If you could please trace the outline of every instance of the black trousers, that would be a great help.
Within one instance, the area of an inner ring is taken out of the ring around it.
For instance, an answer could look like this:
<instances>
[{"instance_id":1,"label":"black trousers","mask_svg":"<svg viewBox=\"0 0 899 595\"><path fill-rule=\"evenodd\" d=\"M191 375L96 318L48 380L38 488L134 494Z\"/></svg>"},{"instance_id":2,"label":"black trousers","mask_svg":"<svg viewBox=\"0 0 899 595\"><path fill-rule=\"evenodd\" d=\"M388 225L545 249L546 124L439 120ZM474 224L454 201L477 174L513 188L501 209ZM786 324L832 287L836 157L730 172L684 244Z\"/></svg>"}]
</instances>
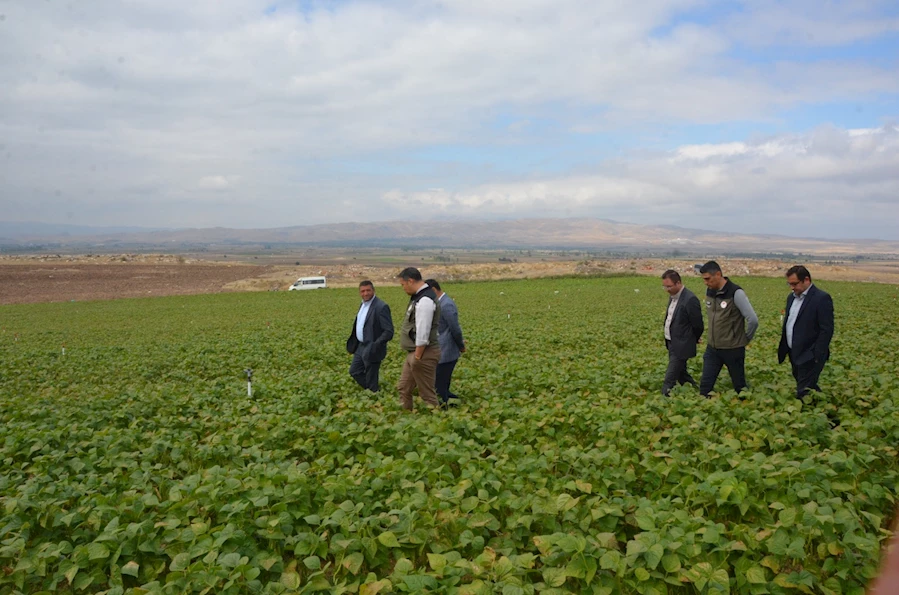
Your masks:
<instances>
[{"instance_id":1,"label":"black trousers","mask_svg":"<svg viewBox=\"0 0 899 595\"><path fill-rule=\"evenodd\" d=\"M450 387L451 379L454 368L458 360L438 364L436 369L435 390L444 404L451 398L458 398L458 396L451 392Z\"/></svg>"},{"instance_id":2,"label":"black trousers","mask_svg":"<svg viewBox=\"0 0 899 595\"><path fill-rule=\"evenodd\" d=\"M379 376L380 362L370 362L366 364L363 360L360 354L362 350L361 344L354 356L349 371L350 374L360 386L374 392L379 392Z\"/></svg>"},{"instance_id":3,"label":"black trousers","mask_svg":"<svg viewBox=\"0 0 899 595\"><path fill-rule=\"evenodd\" d=\"M699 390L701 395L708 396L713 389L722 367L726 366L730 375L735 391L739 393L747 387L745 376L745 347L730 349L718 349L708 346L703 356L703 367Z\"/></svg>"},{"instance_id":4,"label":"black trousers","mask_svg":"<svg viewBox=\"0 0 899 595\"><path fill-rule=\"evenodd\" d=\"M666 339L666 345L669 349L669 360L662 388L662 394L668 396L672 388L677 384L690 384L696 387L696 382L689 373L687 368L688 358L682 358L675 355L670 351L670 341Z\"/></svg>"},{"instance_id":5,"label":"black trousers","mask_svg":"<svg viewBox=\"0 0 899 595\"><path fill-rule=\"evenodd\" d=\"M797 388L796 390L797 398L802 399L812 390L821 392L818 383L819 377L823 370L826 360L817 362L812 361L799 365L793 364L791 358L791 369L793 376L797 383Z\"/></svg>"}]
</instances>

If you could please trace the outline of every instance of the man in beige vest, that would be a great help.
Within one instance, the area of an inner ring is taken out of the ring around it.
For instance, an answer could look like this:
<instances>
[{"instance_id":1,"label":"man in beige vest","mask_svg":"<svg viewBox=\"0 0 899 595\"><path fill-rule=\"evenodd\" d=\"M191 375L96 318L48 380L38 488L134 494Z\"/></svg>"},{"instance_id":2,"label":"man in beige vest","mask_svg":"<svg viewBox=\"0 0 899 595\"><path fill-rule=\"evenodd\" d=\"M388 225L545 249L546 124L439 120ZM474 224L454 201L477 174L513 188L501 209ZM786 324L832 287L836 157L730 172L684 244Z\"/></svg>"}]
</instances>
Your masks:
<instances>
[{"instance_id":1,"label":"man in beige vest","mask_svg":"<svg viewBox=\"0 0 899 595\"><path fill-rule=\"evenodd\" d=\"M409 304L405 313L400 333L400 345L407 352L398 386L402 407L407 410L413 410L413 391L417 386L421 400L433 408L438 406L435 384L436 371L440 356L438 337L438 328L440 317L440 309L435 291L423 281L420 271L413 267L408 267L399 273L400 283L406 294L410 296Z\"/></svg>"}]
</instances>

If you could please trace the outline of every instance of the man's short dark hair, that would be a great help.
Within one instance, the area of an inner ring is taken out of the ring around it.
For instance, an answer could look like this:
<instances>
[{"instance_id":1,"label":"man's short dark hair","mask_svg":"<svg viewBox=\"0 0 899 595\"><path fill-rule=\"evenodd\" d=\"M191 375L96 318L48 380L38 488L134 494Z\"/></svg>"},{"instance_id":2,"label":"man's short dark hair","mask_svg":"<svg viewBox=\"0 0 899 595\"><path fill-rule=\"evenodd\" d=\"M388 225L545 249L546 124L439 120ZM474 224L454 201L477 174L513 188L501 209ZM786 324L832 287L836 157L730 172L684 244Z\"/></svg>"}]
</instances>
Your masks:
<instances>
[{"instance_id":1,"label":"man's short dark hair","mask_svg":"<svg viewBox=\"0 0 899 595\"><path fill-rule=\"evenodd\" d=\"M441 289L440 284L434 279L428 279L424 281L426 284L436 290L440 291Z\"/></svg>"},{"instance_id":2,"label":"man's short dark hair","mask_svg":"<svg viewBox=\"0 0 899 595\"><path fill-rule=\"evenodd\" d=\"M396 277L406 280L422 281L422 276L420 272L417 268L413 267L407 267L400 272Z\"/></svg>"},{"instance_id":3,"label":"man's short dark hair","mask_svg":"<svg viewBox=\"0 0 899 595\"><path fill-rule=\"evenodd\" d=\"M667 279L676 284L681 283L681 277L679 273L673 269L669 269L664 272L661 277L663 280Z\"/></svg>"},{"instance_id":4,"label":"man's short dark hair","mask_svg":"<svg viewBox=\"0 0 899 595\"><path fill-rule=\"evenodd\" d=\"M359 287L370 286L374 289L374 288L373 284L371 280L364 280L360 282Z\"/></svg>"},{"instance_id":5,"label":"man's short dark hair","mask_svg":"<svg viewBox=\"0 0 899 595\"><path fill-rule=\"evenodd\" d=\"M796 265L787 270L785 277L788 277L795 274L799 281L811 280L811 276L809 270L805 266L801 265Z\"/></svg>"},{"instance_id":6,"label":"man's short dark hair","mask_svg":"<svg viewBox=\"0 0 899 595\"><path fill-rule=\"evenodd\" d=\"M713 274L722 272L720 265L715 261L710 260L703 265L700 269L700 274Z\"/></svg>"}]
</instances>

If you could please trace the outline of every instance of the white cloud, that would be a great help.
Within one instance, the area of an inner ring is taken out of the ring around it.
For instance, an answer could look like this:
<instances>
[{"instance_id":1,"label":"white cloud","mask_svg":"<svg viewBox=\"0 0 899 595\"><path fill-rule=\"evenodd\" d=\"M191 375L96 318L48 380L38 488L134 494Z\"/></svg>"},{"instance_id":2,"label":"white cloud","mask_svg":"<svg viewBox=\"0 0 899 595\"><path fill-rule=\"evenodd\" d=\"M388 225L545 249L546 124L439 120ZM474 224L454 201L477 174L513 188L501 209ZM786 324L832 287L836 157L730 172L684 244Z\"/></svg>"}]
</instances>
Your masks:
<instances>
[{"instance_id":1,"label":"white cloud","mask_svg":"<svg viewBox=\"0 0 899 595\"><path fill-rule=\"evenodd\" d=\"M235 177L230 179L226 176L218 175L206 176L200 179L198 183L198 187L203 189L222 190L227 188L237 181Z\"/></svg>"},{"instance_id":2,"label":"white cloud","mask_svg":"<svg viewBox=\"0 0 899 595\"><path fill-rule=\"evenodd\" d=\"M854 184L882 193L891 179L875 167L863 168L863 153L886 169L896 152L881 133L851 135L837 129L758 142L737 137L726 143L686 145L659 158L630 157L612 162L558 165L556 179L485 164L477 173L486 183L473 185L462 179L435 179L401 161L387 174L355 165L359 159L444 147L540 146L547 135L615 133L683 125L776 120L783 109L849 99L861 101L899 92L896 70L849 59L796 63L788 54L774 64L758 64L734 54L735 45L765 46L787 40L794 46L847 43L895 32L895 21L849 3L827 4L834 10L810 9L805 0L743 9L740 22L691 23L675 17L708 4L700 0L592 1L482 1L310 3L312 10L298 14L295 1L197 0L186 3L169 0L93 0L89 2L1 2L0 143L0 205L9 219L53 220L61 212L77 223L185 226L220 225L263 226L405 216L407 206L432 202L440 208L515 214L610 210L623 213L634 206L676 213L694 200L718 204L717 192L774 192L774 179L828 181L841 176L881 176ZM438 184L446 190L418 192Z\"/></svg>"},{"instance_id":3,"label":"white cloud","mask_svg":"<svg viewBox=\"0 0 899 595\"><path fill-rule=\"evenodd\" d=\"M686 146L673 150L669 155L603 164L595 175L493 184L462 191L404 192L396 190L385 193L384 200L398 208L460 216L511 216L523 213L557 216L599 216L631 222L649 221L699 228L719 225L759 233L783 233L794 236L797 221L808 229L822 229L839 236L871 237L870 229L884 237L894 237L895 216L899 211L899 129L890 126L878 129L846 130L823 127L804 135L791 135L759 141Z\"/></svg>"}]
</instances>

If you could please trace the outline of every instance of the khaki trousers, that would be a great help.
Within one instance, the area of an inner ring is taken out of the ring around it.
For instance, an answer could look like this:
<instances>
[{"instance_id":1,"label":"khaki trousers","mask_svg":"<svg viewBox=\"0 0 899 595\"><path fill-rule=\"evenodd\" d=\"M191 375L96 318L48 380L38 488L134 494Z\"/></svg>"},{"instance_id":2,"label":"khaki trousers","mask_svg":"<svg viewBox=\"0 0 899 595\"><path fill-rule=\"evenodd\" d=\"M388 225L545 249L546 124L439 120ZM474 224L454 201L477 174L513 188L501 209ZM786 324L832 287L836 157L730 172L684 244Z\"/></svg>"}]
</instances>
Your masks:
<instances>
[{"instance_id":1,"label":"khaki trousers","mask_svg":"<svg viewBox=\"0 0 899 595\"><path fill-rule=\"evenodd\" d=\"M437 365L440 357L440 351L439 346L427 346L424 351L420 360L416 360L413 352L408 353L403 365L401 376L397 387L400 394L401 404L404 409L413 410L413 389L417 386L421 400L431 407L438 407L438 401L435 389L435 381Z\"/></svg>"}]
</instances>

